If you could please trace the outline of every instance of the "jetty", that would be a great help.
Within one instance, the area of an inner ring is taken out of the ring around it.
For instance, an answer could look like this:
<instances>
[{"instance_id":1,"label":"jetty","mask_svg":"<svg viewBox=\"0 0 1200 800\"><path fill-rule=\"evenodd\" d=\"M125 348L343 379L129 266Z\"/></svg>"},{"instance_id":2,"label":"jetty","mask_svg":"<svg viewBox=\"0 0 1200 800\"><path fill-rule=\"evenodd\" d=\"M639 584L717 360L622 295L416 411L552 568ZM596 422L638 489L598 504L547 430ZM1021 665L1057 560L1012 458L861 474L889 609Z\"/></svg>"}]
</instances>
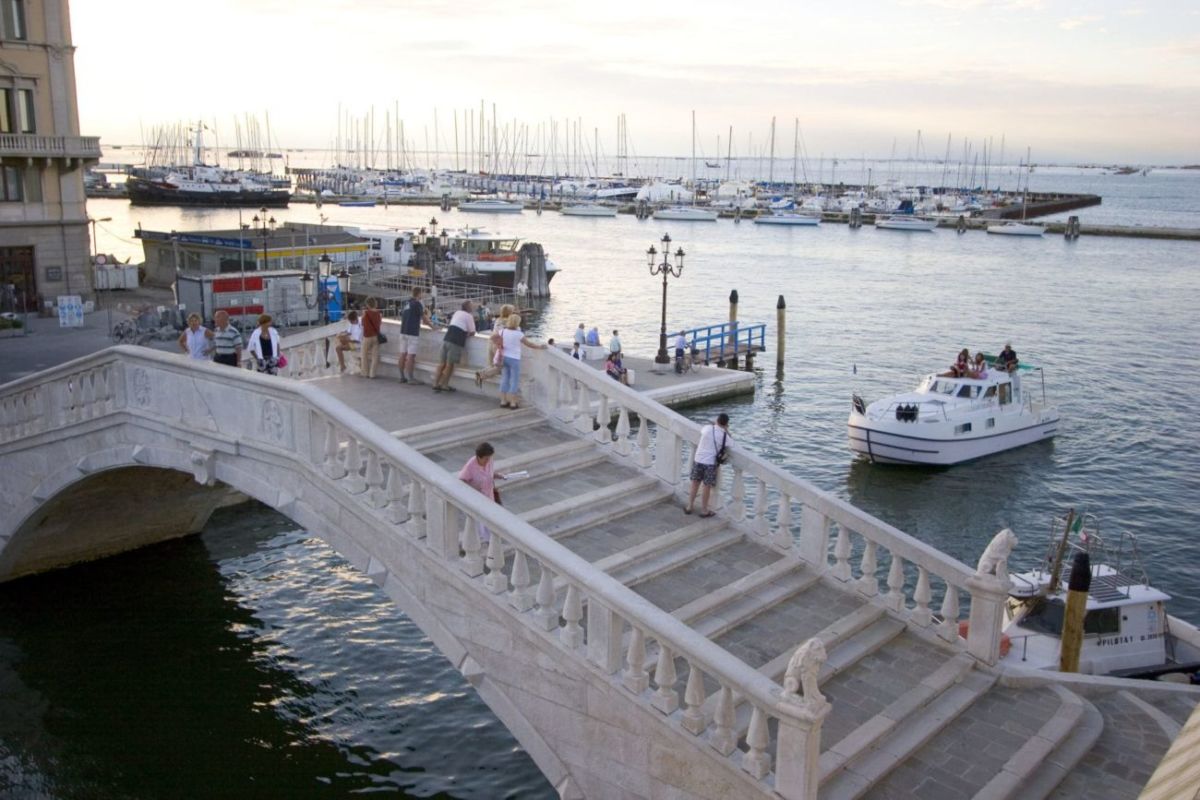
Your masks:
<instances>
[{"instance_id":1,"label":"jetty","mask_svg":"<svg viewBox=\"0 0 1200 800\"><path fill-rule=\"evenodd\" d=\"M380 378L339 373L329 347L340 326L326 326L284 340L285 374L268 376L137 347L114 347L0 386L0 579L10 580L196 532L214 509L238 492L278 510L321 539L376 583L427 635L503 721L563 798L1044 798L1136 798L1190 719L1200 688L1020 669L1000 663L1002 608L1009 586L1002 548L989 547L977 565L963 564L736 444L714 492L716 515L706 519L680 511L700 427L657 401L554 349L524 356L523 409L498 408L494 383L476 387L471 372L486 362L486 338L471 339L451 394L395 382L396 335L384 347ZM527 471L527 477L501 483L502 506L457 480L456 472L484 439L495 446L498 472ZM421 332L418 375L428 375L441 342L438 332ZM1171 751L1172 764L1194 761L1194 735Z\"/></svg>"}]
</instances>

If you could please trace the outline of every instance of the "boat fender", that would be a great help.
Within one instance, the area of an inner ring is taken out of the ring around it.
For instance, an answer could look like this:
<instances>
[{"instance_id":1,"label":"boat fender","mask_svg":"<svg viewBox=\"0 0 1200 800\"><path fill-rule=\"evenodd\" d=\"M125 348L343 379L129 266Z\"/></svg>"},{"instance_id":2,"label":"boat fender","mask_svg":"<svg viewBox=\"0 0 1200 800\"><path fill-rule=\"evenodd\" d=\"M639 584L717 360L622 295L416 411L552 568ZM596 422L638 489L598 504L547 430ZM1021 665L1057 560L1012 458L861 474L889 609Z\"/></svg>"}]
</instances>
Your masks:
<instances>
[{"instance_id":1,"label":"boat fender","mask_svg":"<svg viewBox=\"0 0 1200 800\"><path fill-rule=\"evenodd\" d=\"M999 652L999 658L1002 659L1006 657L1011 649L1011 638L1006 634L1001 634ZM958 629L959 636L964 639L968 638L969 626L969 622L965 620L959 622Z\"/></svg>"},{"instance_id":2,"label":"boat fender","mask_svg":"<svg viewBox=\"0 0 1200 800\"><path fill-rule=\"evenodd\" d=\"M865 415L866 409L864 401L858 394L852 394L852 405L855 411L861 414Z\"/></svg>"}]
</instances>

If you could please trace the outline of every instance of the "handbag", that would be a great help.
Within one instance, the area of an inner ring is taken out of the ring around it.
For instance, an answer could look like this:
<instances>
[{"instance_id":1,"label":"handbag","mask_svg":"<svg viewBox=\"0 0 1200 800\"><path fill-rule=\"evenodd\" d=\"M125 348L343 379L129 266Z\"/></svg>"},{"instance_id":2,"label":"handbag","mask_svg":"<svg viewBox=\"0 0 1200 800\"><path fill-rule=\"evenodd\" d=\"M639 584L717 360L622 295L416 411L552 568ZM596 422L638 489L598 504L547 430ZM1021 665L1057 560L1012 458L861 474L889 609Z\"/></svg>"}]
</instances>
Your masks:
<instances>
[{"instance_id":1,"label":"handbag","mask_svg":"<svg viewBox=\"0 0 1200 800\"><path fill-rule=\"evenodd\" d=\"M277 367L282 368L286 368L288 364L288 361L285 355L280 354L277 360Z\"/></svg>"},{"instance_id":2,"label":"handbag","mask_svg":"<svg viewBox=\"0 0 1200 800\"><path fill-rule=\"evenodd\" d=\"M727 435L723 435L721 444L716 454L716 462L719 466L727 463L729 459L729 454L726 445ZM715 444L715 428L714 430L713 436Z\"/></svg>"},{"instance_id":3,"label":"handbag","mask_svg":"<svg viewBox=\"0 0 1200 800\"><path fill-rule=\"evenodd\" d=\"M493 498L494 502L498 505L502 505L501 496L497 488L493 487Z\"/></svg>"},{"instance_id":4,"label":"handbag","mask_svg":"<svg viewBox=\"0 0 1200 800\"><path fill-rule=\"evenodd\" d=\"M386 335L382 331L377 334L377 340L379 344L386 344L388 340Z\"/></svg>"}]
</instances>

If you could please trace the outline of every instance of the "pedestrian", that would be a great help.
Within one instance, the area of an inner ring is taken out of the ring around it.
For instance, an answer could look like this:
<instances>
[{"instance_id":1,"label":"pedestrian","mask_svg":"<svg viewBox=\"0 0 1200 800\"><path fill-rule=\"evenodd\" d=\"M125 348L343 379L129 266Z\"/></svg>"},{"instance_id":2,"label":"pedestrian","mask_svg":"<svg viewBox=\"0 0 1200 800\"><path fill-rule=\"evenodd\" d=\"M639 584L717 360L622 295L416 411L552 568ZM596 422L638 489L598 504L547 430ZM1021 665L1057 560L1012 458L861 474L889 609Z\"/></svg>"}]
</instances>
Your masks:
<instances>
[{"instance_id":1,"label":"pedestrian","mask_svg":"<svg viewBox=\"0 0 1200 800\"><path fill-rule=\"evenodd\" d=\"M464 300L459 310L455 311L444 333L438 367L435 373L433 391L457 391L449 384L455 369L460 360L469 337L475 335L476 327L472 312L473 306L471 300Z\"/></svg>"},{"instance_id":2,"label":"pedestrian","mask_svg":"<svg viewBox=\"0 0 1200 800\"><path fill-rule=\"evenodd\" d=\"M575 343L581 346L586 345L586 338L585 323L580 322L575 332L574 337Z\"/></svg>"},{"instance_id":3,"label":"pedestrian","mask_svg":"<svg viewBox=\"0 0 1200 800\"><path fill-rule=\"evenodd\" d=\"M178 342L181 351L187 355L190 360L210 360L212 349L210 342L212 335L210 331L202 326L199 314L193 313L188 316L187 327L180 335Z\"/></svg>"},{"instance_id":4,"label":"pedestrian","mask_svg":"<svg viewBox=\"0 0 1200 800\"><path fill-rule=\"evenodd\" d=\"M501 341L503 361L500 390L501 408L519 409L519 387L522 347L545 350L547 345L531 343L519 328L521 318L518 313L513 313L507 318L505 327L501 332Z\"/></svg>"},{"instance_id":5,"label":"pedestrian","mask_svg":"<svg viewBox=\"0 0 1200 800\"><path fill-rule=\"evenodd\" d=\"M600 337L597 326L593 326L586 334L586 344L589 346L600 346Z\"/></svg>"},{"instance_id":6,"label":"pedestrian","mask_svg":"<svg viewBox=\"0 0 1200 800\"><path fill-rule=\"evenodd\" d=\"M377 309L377 300L373 297L369 297L365 303L365 308L362 318L362 345L361 358L363 375L368 378L375 378L379 360L379 336L382 331L382 315Z\"/></svg>"},{"instance_id":7,"label":"pedestrian","mask_svg":"<svg viewBox=\"0 0 1200 800\"><path fill-rule=\"evenodd\" d=\"M583 353L580 348L580 343L577 341L573 343L571 353L571 357L576 360L584 360L585 357Z\"/></svg>"},{"instance_id":8,"label":"pedestrian","mask_svg":"<svg viewBox=\"0 0 1200 800\"><path fill-rule=\"evenodd\" d=\"M684 358L687 345L685 331L680 330L674 342L675 358L675 372L681 374L683 371Z\"/></svg>"},{"instance_id":9,"label":"pedestrian","mask_svg":"<svg viewBox=\"0 0 1200 800\"><path fill-rule=\"evenodd\" d=\"M504 479L504 475L494 472L494 465L493 461L494 447L487 442L483 442L476 447L474 456L469 459L458 474L458 478L491 500L500 505L500 498L499 493L495 486L495 480ZM477 522L480 541L485 544L490 541L490 532L482 522Z\"/></svg>"},{"instance_id":10,"label":"pedestrian","mask_svg":"<svg viewBox=\"0 0 1200 800\"><path fill-rule=\"evenodd\" d=\"M413 286L410 297L401 311L401 330L399 348L398 365L400 369L400 382L405 383L420 384L415 375L415 363L419 347L421 323L434 327L429 312L421 301L422 291L421 287Z\"/></svg>"},{"instance_id":11,"label":"pedestrian","mask_svg":"<svg viewBox=\"0 0 1200 800\"><path fill-rule=\"evenodd\" d=\"M258 326L250 335L248 346L249 351L255 357L258 372L276 376L280 361L280 338L277 330L271 325L272 317L268 314L261 314L258 319Z\"/></svg>"},{"instance_id":12,"label":"pedestrian","mask_svg":"<svg viewBox=\"0 0 1200 800\"><path fill-rule=\"evenodd\" d=\"M622 351L620 338L616 329L614 329L611 336L608 347L610 354L621 354Z\"/></svg>"},{"instance_id":13,"label":"pedestrian","mask_svg":"<svg viewBox=\"0 0 1200 800\"><path fill-rule=\"evenodd\" d=\"M239 367L243 346L243 339L241 333L231 324L227 311L221 310L215 313L214 318L215 328L211 336L215 354L214 362L235 367Z\"/></svg>"},{"instance_id":14,"label":"pedestrian","mask_svg":"<svg viewBox=\"0 0 1200 800\"><path fill-rule=\"evenodd\" d=\"M693 513L697 493L703 483L700 516L705 518L715 516L709 507L712 488L716 485L720 465L727 460L727 447L731 439L728 432L729 416L725 413L720 413L714 423L707 424L702 427L699 441L695 450L694 461L690 476L691 482L688 503L684 510L685 515Z\"/></svg>"},{"instance_id":15,"label":"pedestrian","mask_svg":"<svg viewBox=\"0 0 1200 800\"><path fill-rule=\"evenodd\" d=\"M506 326L506 321L508 317L516 312L515 306L508 304L503 304L500 309L498 319L489 336L488 365L484 370L475 373L476 386L481 388L484 380L499 375L502 370L503 359L502 354L502 333Z\"/></svg>"},{"instance_id":16,"label":"pedestrian","mask_svg":"<svg viewBox=\"0 0 1200 800\"><path fill-rule=\"evenodd\" d=\"M623 367L621 357L619 352L611 352L606 360L605 369L607 374L624 385L628 385L628 380L627 369Z\"/></svg>"},{"instance_id":17,"label":"pedestrian","mask_svg":"<svg viewBox=\"0 0 1200 800\"><path fill-rule=\"evenodd\" d=\"M347 316L347 328L336 336L337 343L335 349L341 372L346 372L344 352L358 350L361 346L363 338L363 326L357 311L351 310Z\"/></svg>"}]
</instances>

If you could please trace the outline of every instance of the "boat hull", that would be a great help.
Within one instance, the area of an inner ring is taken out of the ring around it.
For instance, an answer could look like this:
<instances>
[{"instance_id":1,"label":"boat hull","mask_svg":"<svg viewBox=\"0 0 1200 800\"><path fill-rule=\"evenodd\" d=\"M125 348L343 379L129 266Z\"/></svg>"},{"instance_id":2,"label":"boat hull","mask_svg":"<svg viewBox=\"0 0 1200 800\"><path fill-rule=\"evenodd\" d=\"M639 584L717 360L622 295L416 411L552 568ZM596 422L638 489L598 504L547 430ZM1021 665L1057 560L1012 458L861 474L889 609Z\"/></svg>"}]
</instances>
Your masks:
<instances>
[{"instance_id":1,"label":"boat hull","mask_svg":"<svg viewBox=\"0 0 1200 800\"><path fill-rule=\"evenodd\" d=\"M1045 232L1041 226L1031 225L1019 223L1006 223L998 225L991 225L986 228L987 234L1000 235L1036 237L1043 237Z\"/></svg>"},{"instance_id":2,"label":"boat hull","mask_svg":"<svg viewBox=\"0 0 1200 800\"><path fill-rule=\"evenodd\" d=\"M490 202L478 203L464 202L459 205L458 210L463 212L484 213L522 213L524 209L522 205L505 203L490 203Z\"/></svg>"},{"instance_id":3,"label":"boat hull","mask_svg":"<svg viewBox=\"0 0 1200 800\"><path fill-rule=\"evenodd\" d=\"M226 207L286 207L290 200L290 193L286 190L194 191L182 190L130 175L125 184L131 205L160 205Z\"/></svg>"},{"instance_id":4,"label":"boat hull","mask_svg":"<svg viewBox=\"0 0 1200 800\"><path fill-rule=\"evenodd\" d=\"M760 225L805 226L818 226L821 222L820 217L795 214L780 214L754 218L754 223Z\"/></svg>"},{"instance_id":5,"label":"boat hull","mask_svg":"<svg viewBox=\"0 0 1200 800\"><path fill-rule=\"evenodd\" d=\"M950 466L1052 438L1057 433L1058 411L1049 409L1032 414L1016 415L1002 428L972 436L953 434L953 423L932 425L873 420L853 411L848 423L849 444L852 451L878 463L911 464L938 466Z\"/></svg>"},{"instance_id":6,"label":"boat hull","mask_svg":"<svg viewBox=\"0 0 1200 800\"><path fill-rule=\"evenodd\" d=\"M883 218L882 217L875 220L875 227L878 229L917 232L931 232L938 226L935 220L911 219Z\"/></svg>"},{"instance_id":7,"label":"boat hull","mask_svg":"<svg viewBox=\"0 0 1200 800\"><path fill-rule=\"evenodd\" d=\"M716 212L692 208L672 208L656 210L652 216L657 220L713 222L717 221L718 216Z\"/></svg>"},{"instance_id":8,"label":"boat hull","mask_svg":"<svg viewBox=\"0 0 1200 800\"><path fill-rule=\"evenodd\" d=\"M599 206L564 206L560 212L563 216L592 217L615 217L618 211L614 208Z\"/></svg>"}]
</instances>

